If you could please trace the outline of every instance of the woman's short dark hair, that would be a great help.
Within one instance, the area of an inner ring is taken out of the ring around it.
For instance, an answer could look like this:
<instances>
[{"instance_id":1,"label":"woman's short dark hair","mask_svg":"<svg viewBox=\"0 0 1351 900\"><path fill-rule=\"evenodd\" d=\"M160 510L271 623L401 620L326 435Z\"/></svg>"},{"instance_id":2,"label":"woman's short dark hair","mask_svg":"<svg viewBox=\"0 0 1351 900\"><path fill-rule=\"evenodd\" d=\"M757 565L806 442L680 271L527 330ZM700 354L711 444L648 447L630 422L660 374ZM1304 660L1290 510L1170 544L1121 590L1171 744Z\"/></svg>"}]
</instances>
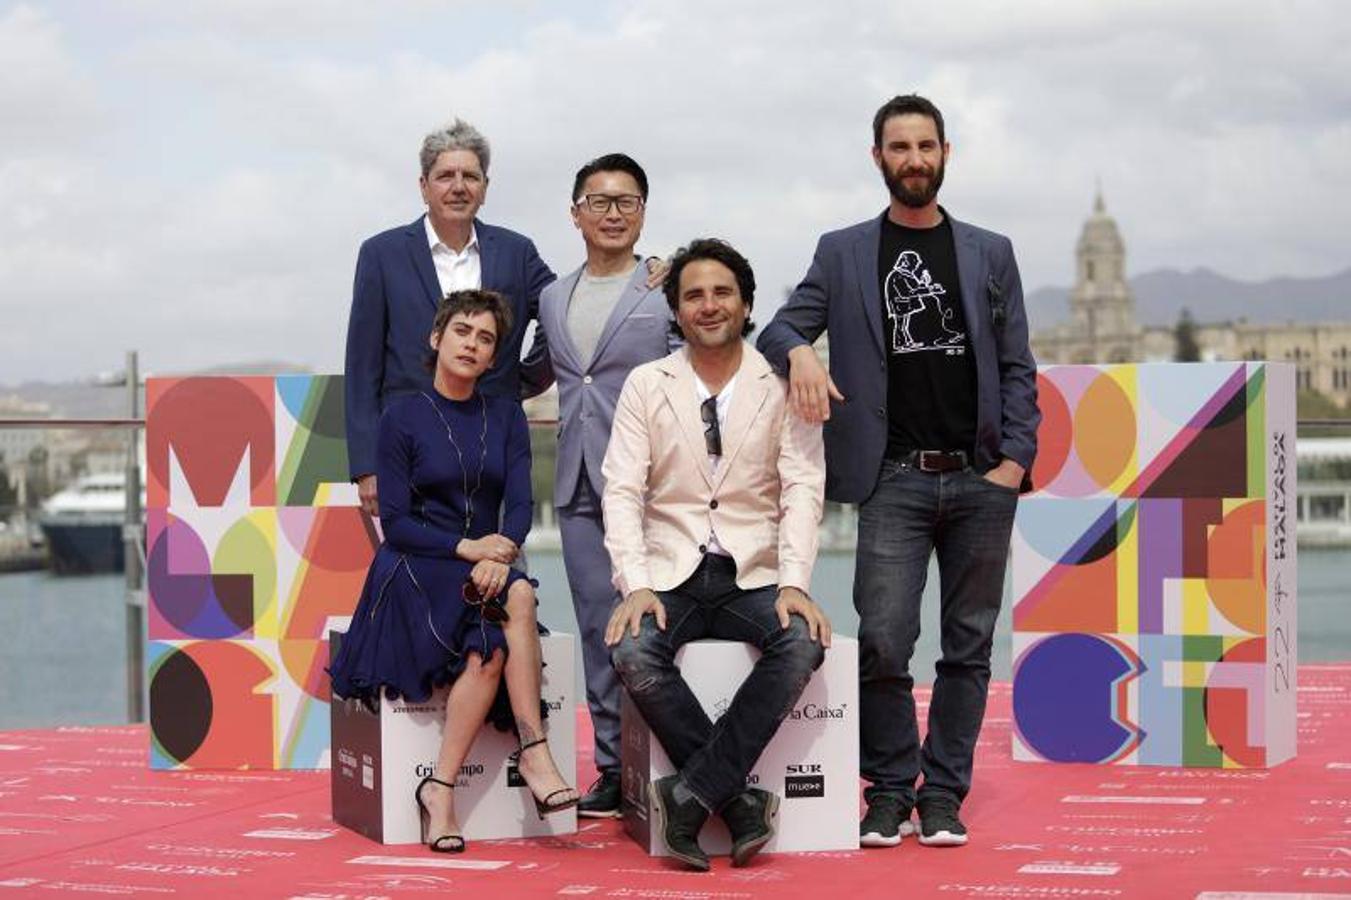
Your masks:
<instances>
[{"instance_id":1,"label":"woman's short dark hair","mask_svg":"<svg viewBox=\"0 0 1351 900\"><path fill-rule=\"evenodd\" d=\"M689 263L702 260L712 260L723 264L733 273L748 314L742 330L742 337L749 335L755 327L749 316L754 301L755 281L753 271L747 259L725 241L717 238L703 238L694 240L677 251L670 261L670 270L663 285L663 289L673 315L678 308L680 295L680 278L683 268ZM681 333L677 322L672 320L672 329L677 333Z\"/></svg>"},{"instance_id":2,"label":"woman's short dark hair","mask_svg":"<svg viewBox=\"0 0 1351 900\"><path fill-rule=\"evenodd\" d=\"M439 303L433 322L432 333L440 337L454 315L489 312L493 315L497 331L494 349L494 355L500 350L510 331L512 323L512 312L508 301L503 295L495 291L471 289L455 291L448 294ZM424 364L428 372L435 373L438 353L433 350L428 353Z\"/></svg>"}]
</instances>

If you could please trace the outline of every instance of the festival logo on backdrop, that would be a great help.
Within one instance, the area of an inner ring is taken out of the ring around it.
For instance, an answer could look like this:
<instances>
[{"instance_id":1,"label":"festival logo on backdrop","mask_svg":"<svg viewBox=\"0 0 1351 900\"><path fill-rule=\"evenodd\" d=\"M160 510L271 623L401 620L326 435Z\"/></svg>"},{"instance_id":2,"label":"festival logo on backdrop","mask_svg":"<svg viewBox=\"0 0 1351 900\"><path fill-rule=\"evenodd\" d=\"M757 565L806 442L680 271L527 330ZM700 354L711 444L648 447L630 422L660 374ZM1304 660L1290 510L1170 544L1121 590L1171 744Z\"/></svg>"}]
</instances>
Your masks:
<instances>
[{"instance_id":1,"label":"festival logo on backdrop","mask_svg":"<svg viewBox=\"0 0 1351 900\"><path fill-rule=\"evenodd\" d=\"M329 731L326 635L330 621L351 616L378 539L348 480L341 376L151 378L147 384L147 559L151 764L158 768L315 768L328 766Z\"/></svg>"},{"instance_id":2,"label":"festival logo on backdrop","mask_svg":"<svg viewBox=\"0 0 1351 900\"><path fill-rule=\"evenodd\" d=\"M1285 458L1276 451L1293 431L1293 381L1290 367L1263 363L1216 363L1195 365L1050 366L1038 374L1039 404L1044 415L1032 477L1038 491L1021 501L1013 538L1014 752L1016 759L1213 767L1260 767L1280 762L1294 753L1293 610L1294 546L1271 536L1284 528Z\"/></svg>"}]
</instances>

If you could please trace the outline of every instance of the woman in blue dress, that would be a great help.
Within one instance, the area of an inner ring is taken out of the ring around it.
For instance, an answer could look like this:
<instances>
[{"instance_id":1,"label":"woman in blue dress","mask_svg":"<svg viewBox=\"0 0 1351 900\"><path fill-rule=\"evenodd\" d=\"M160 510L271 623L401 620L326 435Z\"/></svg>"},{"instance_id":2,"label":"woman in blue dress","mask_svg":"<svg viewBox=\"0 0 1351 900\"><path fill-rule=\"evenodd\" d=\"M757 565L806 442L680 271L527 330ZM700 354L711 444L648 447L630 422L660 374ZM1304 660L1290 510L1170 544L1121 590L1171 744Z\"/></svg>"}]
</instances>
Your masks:
<instances>
[{"instance_id":1,"label":"woman in blue dress","mask_svg":"<svg viewBox=\"0 0 1351 900\"><path fill-rule=\"evenodd\" d=\"M544 738L540 704L541 654L533 584L511 565L528 532L532 514L529 430L520 404L507 397L487 398L475 386L510 330L510 310L504 298L490 291L457 291L438 306L430 341L434 356L433 391L402 395L388 402L379 427L377 468L383 541L370 567L364 590L331 671L333 694L377 702L380 692L418 702L426 700L437 685L450 684L442 743L433 775L423 779L416 792L425 843L436 852L461 852L465 846L454 810L453 781L486 717L518 731L517 765L541 816L575 806L579 794L562 779ZM508 703L499 702L499 685L505 685Z\"/></svg>"}]
</instances>

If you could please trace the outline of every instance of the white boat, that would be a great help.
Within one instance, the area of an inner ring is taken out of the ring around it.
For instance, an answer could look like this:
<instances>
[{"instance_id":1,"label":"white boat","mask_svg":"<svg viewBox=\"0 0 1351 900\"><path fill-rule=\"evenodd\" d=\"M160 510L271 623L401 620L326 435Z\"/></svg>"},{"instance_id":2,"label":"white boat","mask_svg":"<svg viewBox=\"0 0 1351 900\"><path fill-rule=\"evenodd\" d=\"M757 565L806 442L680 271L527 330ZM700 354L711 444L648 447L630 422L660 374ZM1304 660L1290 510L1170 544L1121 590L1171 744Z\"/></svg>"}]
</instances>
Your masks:
<instances>
[{"instance_id":1,"label":"white boat","mask_svg":"<svg viewBox=\"0 0 1351 900\"><path fill-rule=\"evenodd\" d=\"M72 485L49 498L43 505L39 523L46 540L50 569L59 574L66 574L122 571L124 566L123 525L125 517L125 476L121 473L87 475Z\"/></svg>"},{"instance_id":2,"label":"white boat","mask_svg":"<svg viewBox=\"0 0 1351 900\"><path fill-rule=\"evenodd\" d=\"M1351 438L1300 438L1297 443L1297 518L1299 543L1308 546L1351 546Z\"/></svg>"}]
</instances>

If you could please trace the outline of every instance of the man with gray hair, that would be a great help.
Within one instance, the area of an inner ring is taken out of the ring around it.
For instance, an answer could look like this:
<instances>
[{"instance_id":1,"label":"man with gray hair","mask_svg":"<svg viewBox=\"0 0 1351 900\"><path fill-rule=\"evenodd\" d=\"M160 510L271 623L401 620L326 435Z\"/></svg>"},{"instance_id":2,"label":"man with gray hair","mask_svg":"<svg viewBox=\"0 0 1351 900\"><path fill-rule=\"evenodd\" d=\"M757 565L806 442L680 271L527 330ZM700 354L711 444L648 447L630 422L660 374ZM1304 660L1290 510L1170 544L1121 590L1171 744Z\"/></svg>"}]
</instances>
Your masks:
<instances>
[{"instance_id":1,"label":"man with gray hair","mask_svg":"<svg viewBox=\"0 0 1351 900\"><path fill-rule=\"evenodd\" d=\"M427 212L410 224L387 230L366 240L359 249L347 339L345 373L347 443L351 478L357 483L362 506L371 516L379 515L374 452L380 414L391 395L431 388L431 376L423 366L437 303L447 294L455 290L480 289L499 292L510 300L513 325L492 366L478 384L487 396L534 394L546 387L552 375L521 368L519 361L525 326L536 318L540 292L555 276L526 236L476 219L487 193L490 152L487 140L472 126L458 119L424 138L420 153L420 190ZM512 562L519 548L502 547L502 562Z\"/></svg>"}]
</instances>

